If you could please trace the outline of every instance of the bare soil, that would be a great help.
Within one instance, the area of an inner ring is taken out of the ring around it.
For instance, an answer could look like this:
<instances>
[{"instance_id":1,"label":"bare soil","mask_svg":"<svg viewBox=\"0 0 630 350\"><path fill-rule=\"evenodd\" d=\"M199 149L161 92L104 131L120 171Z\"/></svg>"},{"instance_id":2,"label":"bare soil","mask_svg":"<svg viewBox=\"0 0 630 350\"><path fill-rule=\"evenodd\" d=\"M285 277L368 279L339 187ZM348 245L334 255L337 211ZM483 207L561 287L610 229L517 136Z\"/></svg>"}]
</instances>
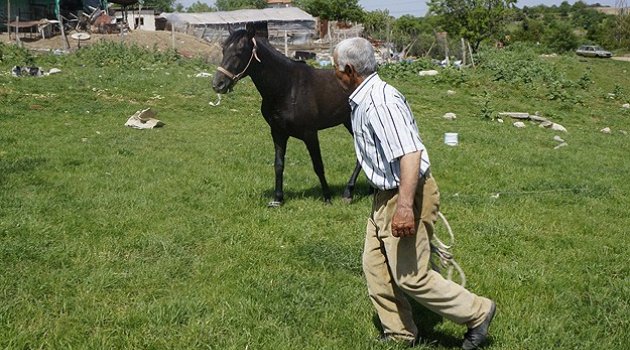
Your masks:
<instances>
[{"instance_id":1,"label":"bare soil","mask_svg":"<svg viewBox=\"0 0 630 350\"><path fill-rule=\"evenodd\" d=\"M150 31L137 30L128 32L124 35L118 34L90 34L90 40L81 40L80 45L84 47L103 41L115 41L144 47L148 49L156 48L157 50L164 51L173 48L179 52L182 56L190 58L201 58L208 62L216 64L220 61L221 55L221 50L220 45L209 43L196 37L182 33L173 33L165 31ZM31 50L38 51L51 51L64 49L64 41L61 35L55 35L50 38L43 39L35 34L31 38L28 33L20 33L20 41L23 46ZM71 38L69 32L68 36L69 50L72 51L78 49L79 43L77 40ZM5 32L0 35L0 42L5 43L15 43L15 35L10 38Z\"/></svg>"}]
</instances>

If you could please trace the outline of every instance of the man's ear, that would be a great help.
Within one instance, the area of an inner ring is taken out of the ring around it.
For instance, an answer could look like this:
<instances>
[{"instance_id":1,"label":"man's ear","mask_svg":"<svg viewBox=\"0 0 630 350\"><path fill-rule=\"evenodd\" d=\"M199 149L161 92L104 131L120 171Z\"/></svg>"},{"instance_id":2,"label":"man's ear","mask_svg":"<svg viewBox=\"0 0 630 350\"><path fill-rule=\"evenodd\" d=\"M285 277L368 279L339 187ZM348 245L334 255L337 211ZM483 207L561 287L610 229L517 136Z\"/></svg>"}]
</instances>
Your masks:
<instances>
[{"instance_id":1,"label":"man's ear","mask_svg":"<svg viewBox=\"0 0 630 350\"><path fill-rule=\"evenodd\" d=\"M346 64L344 67L344 73L351 77L353 77L356 75L356 71L353 65L349 64Z\"/></svg>"}]
</instances>

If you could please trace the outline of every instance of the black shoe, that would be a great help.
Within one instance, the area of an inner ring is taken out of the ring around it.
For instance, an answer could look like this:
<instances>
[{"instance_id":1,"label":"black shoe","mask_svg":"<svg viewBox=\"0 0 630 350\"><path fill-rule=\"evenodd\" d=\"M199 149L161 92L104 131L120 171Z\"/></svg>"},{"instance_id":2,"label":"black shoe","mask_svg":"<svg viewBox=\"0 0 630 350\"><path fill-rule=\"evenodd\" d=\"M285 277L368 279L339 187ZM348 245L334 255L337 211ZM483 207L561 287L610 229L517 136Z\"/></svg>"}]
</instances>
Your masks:
<instances>
[{"instance_id":1,"label":"black shoe","mask_svg":"<svg viewBox=\"0 0 630 350\"><path fill-rule=\"evenodd\" d=\"M494 301L493 301L487 316L483 323L478 326L474 328L469 328L464 337L464 341L461 349L467 350L471 350L476 349L485 342L488 336L488 330L496 311L496 305Z\"/></svg>"}]
</instances>

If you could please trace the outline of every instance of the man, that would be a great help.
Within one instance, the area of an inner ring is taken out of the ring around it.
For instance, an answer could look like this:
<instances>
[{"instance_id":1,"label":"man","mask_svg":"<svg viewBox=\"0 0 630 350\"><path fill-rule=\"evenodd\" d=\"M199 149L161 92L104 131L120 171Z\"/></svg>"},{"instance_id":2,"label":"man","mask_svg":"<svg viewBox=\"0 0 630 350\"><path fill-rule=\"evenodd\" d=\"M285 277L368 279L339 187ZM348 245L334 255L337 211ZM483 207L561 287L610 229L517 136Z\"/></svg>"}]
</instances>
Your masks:
<instances>
[{"instance_id":1,"label":"man","mask_svg":"<svg viewBox=\"0 0 630 350\"><path fill-rule=\"evenodd\" d=\"M359 160L371 184L376 188L371 215L368 221L363 257L363 268L371 300L376 309L384 331L383 338L387 340L403 341L413 346L417 339L418 332L412 318L411 307L404 294L409 296L432 311L459 324L464 324L469 328L464 337L463 349L476 349L486 340L489 326L495 314L496 306L491 300L474 294L430 269L430 241L439 208L439 192L435 181L431 175L428 153L422 142L412 113L403 95L394 88L381 80L376 72L377 66L372 45L364 38L351 38L343 41L336 46L334 53L335 73L341 84L351 92L349 100L351 107L355 149Z\"/></svg>"}]
</instances>

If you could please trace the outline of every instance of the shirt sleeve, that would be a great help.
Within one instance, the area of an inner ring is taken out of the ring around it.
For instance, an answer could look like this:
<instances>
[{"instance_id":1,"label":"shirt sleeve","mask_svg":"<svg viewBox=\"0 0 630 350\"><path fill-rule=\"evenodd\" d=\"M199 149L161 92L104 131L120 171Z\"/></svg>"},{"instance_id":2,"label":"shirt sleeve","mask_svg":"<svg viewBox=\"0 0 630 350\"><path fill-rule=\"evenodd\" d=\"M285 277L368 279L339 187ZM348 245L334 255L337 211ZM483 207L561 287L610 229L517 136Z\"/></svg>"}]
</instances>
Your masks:
<instances>
[{"instance_id":1,"label":"shirt sleeve","mask_svg":"<svg viewBox=\"0 0 630 350\"><path fill-rule=\"evenodd\" d=\"M387 161L390 163L406 154L424 150L424 146L421 141L415 120L412 113L407 104L400 101L377 105L370 114L369 119L370 124L380 143Z\"/></svg>"}]
</instances>

